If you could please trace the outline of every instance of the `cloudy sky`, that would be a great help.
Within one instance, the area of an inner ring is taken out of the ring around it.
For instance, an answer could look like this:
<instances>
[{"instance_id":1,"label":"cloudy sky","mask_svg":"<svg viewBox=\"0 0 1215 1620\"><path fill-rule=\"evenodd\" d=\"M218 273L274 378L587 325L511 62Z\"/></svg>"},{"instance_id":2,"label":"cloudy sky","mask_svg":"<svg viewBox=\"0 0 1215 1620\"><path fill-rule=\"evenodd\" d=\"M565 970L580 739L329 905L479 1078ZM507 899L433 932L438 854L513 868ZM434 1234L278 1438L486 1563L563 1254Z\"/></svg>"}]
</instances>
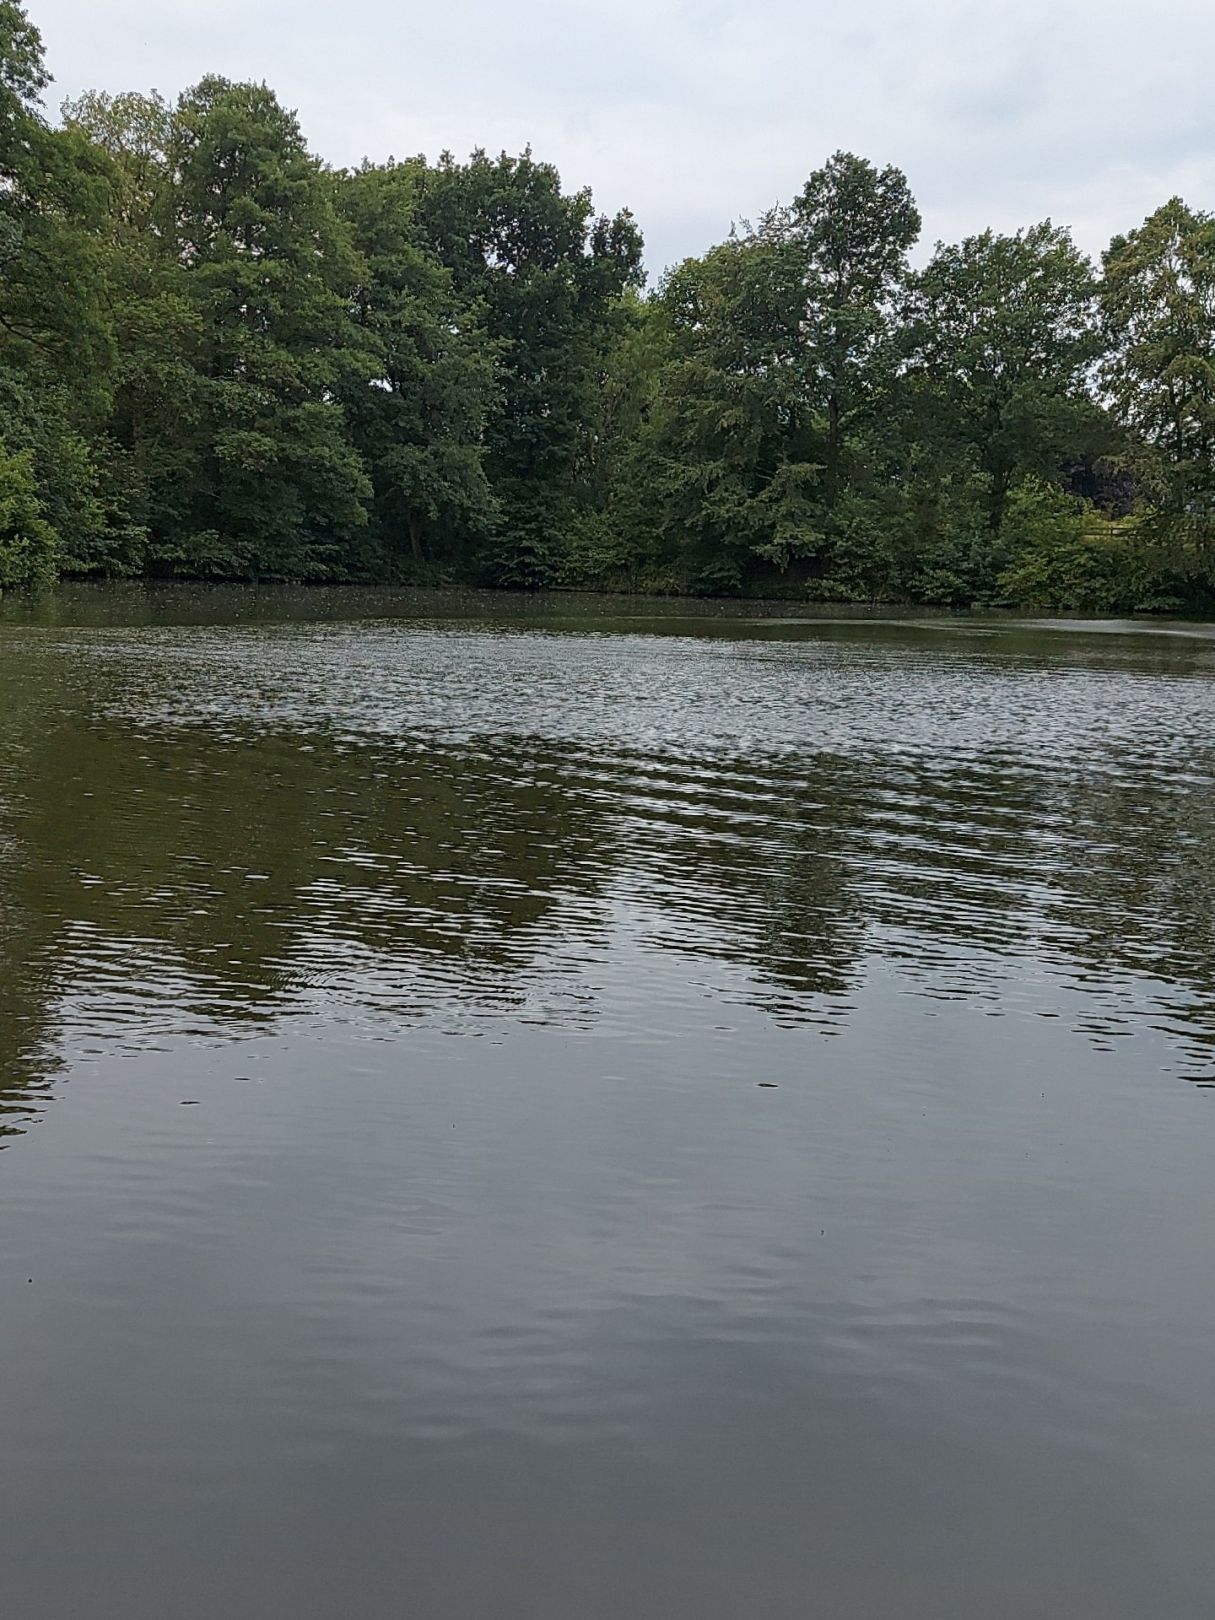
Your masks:
<instances>
[{"instance_id":1,"label":"cloudy sky","mask_svg":"<svg viewBox=\"0 0 1215 1620\"><path fill-rule=\"evenodd\" d=\"M600 207L632 206L645 232L651 270L719 241L732 221L794 194L810 170L840 146L904 168L922 208L927 239L952 238L989 225L1008 229L1050 215L1093 253L1175 191L1202 208L1215 206L1215 106L1209 89L1215 53L1215 9L1208 0L875 0L828 5L815 0L346 0L27 0L56 79L49 104L85 88L179 90L206 71L267 80L300 115L309 142L330 162L526 145L557 164L568 187L590 184Z\"/></svg>"}]
</instances>

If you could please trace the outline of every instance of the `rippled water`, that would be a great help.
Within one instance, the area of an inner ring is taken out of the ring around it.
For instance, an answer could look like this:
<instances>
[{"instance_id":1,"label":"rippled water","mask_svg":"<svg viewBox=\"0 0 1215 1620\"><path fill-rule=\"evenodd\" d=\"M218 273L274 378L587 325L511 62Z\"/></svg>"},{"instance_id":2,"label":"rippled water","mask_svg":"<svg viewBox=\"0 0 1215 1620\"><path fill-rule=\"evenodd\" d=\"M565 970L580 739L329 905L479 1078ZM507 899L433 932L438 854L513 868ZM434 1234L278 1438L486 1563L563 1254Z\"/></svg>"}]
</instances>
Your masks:
<instances>
[{"instance_id":1,"label":"rippled water","mask_svg":"<svg viewBox=\"0 0 1215 1620\"><path fill-rule=\"evenodd\" d=\"M391 1617L948 1620L1206 1618L1215 1592L1209 1506L1215 1486L1215 792L1215 631L1198 627L771 618L754 611L310 593L89 593L0 620L0 1545L6 1617Z\"/></svg>"}]
</instances>

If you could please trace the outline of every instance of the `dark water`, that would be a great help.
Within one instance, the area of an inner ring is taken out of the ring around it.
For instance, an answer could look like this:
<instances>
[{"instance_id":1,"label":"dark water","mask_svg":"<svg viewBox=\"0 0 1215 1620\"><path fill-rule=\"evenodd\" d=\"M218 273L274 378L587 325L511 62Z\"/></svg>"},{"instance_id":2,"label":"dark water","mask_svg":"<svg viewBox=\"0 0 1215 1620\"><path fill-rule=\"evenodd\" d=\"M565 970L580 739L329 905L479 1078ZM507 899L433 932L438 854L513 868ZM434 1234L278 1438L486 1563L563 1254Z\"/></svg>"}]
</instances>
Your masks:
<instances>
[{"instance_id":1,"label":"dark water","mask_svg":"<svg viewBox=\"0 0 1215 1620\"><path fill-rule=\"evenodd\" d=\"M0 1606L6 1620L584 1620L1056 1620L1207 1620L1215 1595L1215 637L1200 629L842 620L805 624L652 605L626 621L617 606L284 595L88 593L0 622Z\"/></svg>"}]
</instances>

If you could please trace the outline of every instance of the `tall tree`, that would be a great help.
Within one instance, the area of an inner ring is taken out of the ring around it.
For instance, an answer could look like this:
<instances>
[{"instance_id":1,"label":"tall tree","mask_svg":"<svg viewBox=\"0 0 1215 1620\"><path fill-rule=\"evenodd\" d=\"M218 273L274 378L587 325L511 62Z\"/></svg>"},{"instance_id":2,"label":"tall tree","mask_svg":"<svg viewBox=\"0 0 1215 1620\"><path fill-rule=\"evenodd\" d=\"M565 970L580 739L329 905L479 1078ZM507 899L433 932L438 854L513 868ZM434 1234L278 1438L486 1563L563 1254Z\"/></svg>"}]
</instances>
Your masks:
<instances>
[{"instance_id":1,"label":"tall tree","mask_svg":"<svg viewBox=\"0 0 1215 1620\"><path fill-rule=\"evenodd\" d=\"M530 155L492 159L479 150L463 165L446 155L427 176L419 202L419 219L443 262L452 270L457 292L484 305L487 331L501 352L501 393L486 428L486 471L502 504L500 539L489 562L492 577L503 583L536 585L555 578L585 476L586 458L596 430L597 385L605 350L619 324L621 294L640 282L641 238L629 213L594 217L589 191L564 194L557 170Z\"/></svg>"},{"instance_id":2,"label":"tall tree","mask_svg":"<svg viewBox=\"0 0 1215 1620\"><path fill-rule=\"evenodd\" d=\"M50 129L39 104L48 82L40 36L15 0L0 0L0 428L7 453L17 458L6 475L8 487L30 480L41 527L39 544L10 553L6 583L16 583L14 555L31 559L47 551L46 567L57 566L72 549L86 547L104 522L89 439L108 407L115 351L106 300L105 264L101 233L109 203L109 171L103 155L76 131Z\"/></svg>"},{"instance_id":3,"label":"tall tree","mask_svg":"<svg viewBox=\"0 0 1215 1620\"><path fill-rule=\"evenodd\" d=\"M596 382L595 410L582 463L581 489L584 511L573 526L563 576L570 583L641 589L646 578L658 583L658 550L643 486L646 478L640 447L656 405L658 386L670 348L669 322L659 301L645 298L639 289L628 289L617 307L618 326L605 350Z\"/></svg>"},{"instance_id":4,"label":"tall tree","mask_svg":"<svg viewBox=\"0 0 1215 1620\"><path fill-rule=\"evenodd\" d=\"M106 545L92 548L92 565L113 574L138 571L146 563L149 534L178 530L188 515L183 505L195 470L194 432L200 407L202 313L190 295L174 235L174 191L170 153L174 132L174 109L161 95L87 93L62 105L65 125L89 139L110 160L113 192L107 230L109 299L119 356L104 448L113 511Z\"/></svg>"},{"instance_id":5,"label":"tall tree","mask_svg":"<svg viewBox=\"0 0 1215 1620\"><path fill-rule=\"evenodd\" d=\"M200 368L204 380L196 431L196 458L181 531L161 539L162 563L187 572L295 578L325 577L345 572L349 548L366 522L370 487L359 457L349 443L338 395L343 377L366 369L345 295L357 274L352 249L336 211L330 181L306 147L297 120L265 86L209 77L180 98L171 142L175 244L202 330Z\"/></svg>"},{"instance_id":6,"label":"tall tree","mask_svg":"<svg viewBox=\"0 0 1215 1620\"><path fill-rule=\"evenodd\" d=\"M1102 423L1088 390L1089 371L1097 355L1093 268L1066 232L1047 221L1007 236L987 231L954 245L939 244L929 264L915 279L909 312L908 345L912 384L936 411L939 425L976 457L986 482L987 519L994 534L1000 529L1009 492L1018 478L1059 478L1067 462L1092 452L1101 439Z\"/></svg>"},{"instance_id":7,"label":"tall tree","mask_svg":"<svg viewBox=\"0 0 1215 1620\"><path fill-rule=\"evenodd\" d=\"M1181 574L1215 585L1215 218L1173 198L1128 235L1116 237L1105 255L1101 299L1108 349L1100 376L1112 409L1129 433L1129 461L1152 509L1155 531Z\"/></svg>"},{"instance_id":8,"label":"tall tree","mask_svg":"<svg viewBox=\"0 0 1215 1620\"><path fill-rule=\"evenodd\" d=\"M865 424L881 396L885 373L884 361L896 303L908 273L908 252L918 238L922 221L903 172L891 165L881 169L851 153L837 152L824 167L812 173L796 202L767 216L763 230L790 245L799 261L802 285L804 361L808 381L820 396L825 413L824 486L828 504L837 501L848 475L846 457L850 437Z\"/></svg>"},{"instance_id":9,"label":"tall tree","mask_svg":"<svg viewBox=\"0 0 1215 1620\"><path fill-rule=\"evenodd\" d=\"M415 212L422 175L418 164L391 164L381 167L367 165L342 180L338 196L359 257L351 300L362 344L372 362L371 375L352 375L343 393L353 440L365 460L374 488L374 525L380 570L395 571L406 553L414 561L465 562L492 531L498 508L485 473L484 426L497 394L496 346L486 335L482 305L456 288L453 272L441 263L423 237Z\"/></svg>"},{"instance_id":10,"label":"tall tree","mask_svg":"<svg viewBox=\"0 0 1215 1620\"><path fill-rule=\"evenodd\" d=\"M785 243L768 234L751 234L731 240L678 267L662 284L658 305L669 336L669 357L659 372L636 458L636 479L643 487L635 524L664 541L670 560L679 562L695 589L736 590L761 554L782 560L816 553L821 548L821 439L804 385L803 290L799 264Z\"/></svg>"},{"instance_id":11,"label":"tall tree","mask_svg":"<svg viewBox=\"0 0 1215 1620\"><path fill-rule=\"evenodd\" d=\"M671 359L661 373L647 430L654 527L661 533L682 534L693 580L705 587L736 588L761 559L821 580L835 554L854 546L874 459L873 437L889 395L895 360L892 340L897 303L920 220L901 172L839 152L809 179L797 200L670 275L660 293L671 331Z\"/></svg>"}]
</instances>

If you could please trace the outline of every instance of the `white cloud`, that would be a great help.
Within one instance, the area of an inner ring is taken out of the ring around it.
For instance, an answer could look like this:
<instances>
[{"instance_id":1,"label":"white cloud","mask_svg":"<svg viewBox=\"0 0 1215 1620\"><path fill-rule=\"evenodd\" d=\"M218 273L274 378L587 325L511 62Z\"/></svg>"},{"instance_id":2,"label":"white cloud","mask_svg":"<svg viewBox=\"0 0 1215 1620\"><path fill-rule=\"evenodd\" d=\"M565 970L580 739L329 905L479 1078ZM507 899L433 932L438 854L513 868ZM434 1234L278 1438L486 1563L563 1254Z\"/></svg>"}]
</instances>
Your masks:
<instances>
[{"instance_id":1,"label":"white cloud","mask_svg":"<svg viewBox=\"0 0 1215 1620\"><path fill-rule=\"evenodd\" d=\"M1094 252L1178 189L1197 206L1215 205L1215 130L1209 117L1208 68L1215 42L1215 14L1203 0L1158 0L1151 8L1112 1L876 0L849 8L789 0L612 0L449 0L444 4L374 0L338 7L330 0L32 0L31 15L43 30L58 97L88 88L178 90L208 71L265 79L296 109L314 148L335 164L426 151L532 147L558 165L568 186L591 185L602 207L632 206L646 233L652 267L706 247L739 215L751 216L798 189L808 172L841 145L905 169L924 212L926 239L957 236L990 225L1007 230L1050 214Z\"/></svg>"}]
</instances>

